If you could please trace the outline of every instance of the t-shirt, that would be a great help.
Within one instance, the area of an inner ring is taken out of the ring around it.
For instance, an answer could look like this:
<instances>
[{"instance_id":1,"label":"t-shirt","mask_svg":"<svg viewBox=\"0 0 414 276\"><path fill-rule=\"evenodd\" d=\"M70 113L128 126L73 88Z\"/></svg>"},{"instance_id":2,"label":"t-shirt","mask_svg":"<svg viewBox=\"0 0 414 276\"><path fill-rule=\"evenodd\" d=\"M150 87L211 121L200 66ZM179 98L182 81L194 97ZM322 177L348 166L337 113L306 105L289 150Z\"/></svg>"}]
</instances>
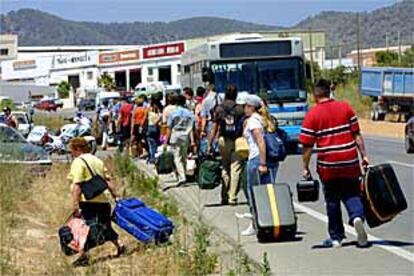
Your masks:
<instances>
[{"instance_id":1,"label":"t-shirt","mask_svg":"<svg viewBox=\"0 0 414 276\"><path fill-rule=\"evenodd\" d=\"M134 111L133 112L133 120L135 125L144 126L147 112L149 110L145 107L141 107L143 106L139 107L136 107Z\"/></svg>"},{"instance_id":2,"label":"t-shirt","mask_svg":"<svg viewBox=\"0 0 414 276\"><path fill-rule=\"evenodd\" d=\"M74 159L71 165L70 171L67 178L71 183L71 190L73 189L73 185L81 183L90 180L92 177L85 163L82 159L84 159L94 173L99 175L103 177L107 177L107 171L102 160L91 154L87 153L80 156ZM82 193L81 197L81 201L100 202L108 202L108 191L105 192L90 200L86 200Z\"/></svg>"},{"instance_id":3,"label":"t-shirt","mask_svg":"<svg viewBox=\"0 0 414 276\"><path fill-rule=\"evenodd\" d=\"M248 159L250 160L255 158L259 156L259 150L258 145L256 141L252 132L255 129L262 129L263 131L263 126L262 117L257 113L253 113L248 119L247 117L246 123L243 134L246 139L249 146L249 155Z\"/></svg>"},{"instance_id":4,"label":"t-shirt","mask_svg":"<svg viewBox=\"0 0 414 276\"><path fill-rule=\"evenodd\" d=\"M175 105L169 105L165 107L162 114L162 123L166 124L170 113L178 107Z\"/></svg>"},{"instance_id":5,"label":"t-shirt","mask_svg":"<svg viewBox=\"0 0 414 276\"><path fill-rule=\"evenodd\" d=\"M157 112L151 111L149 111L148 114L148 125L151 126L155 126L159 121L161 117L161 114Z\"/></svg>"},{"instance_id":6,"label":"t-shirt","mask_svg":"<svg viewBox=\"0 0 414 276\"><path fill-rule=\"evenodd\" d=\"M331 99L318 104L312 109L307 114L302 125L301 133L299 139L302 144L309 146L316 144L316 152L318 153L317 164L317 171L322 181L325 182L337 178L355 178L359 177L361 173L356 142L353 135L360 130L356 114L348 103Z\"/></svg>"},{"instance_id":7,"label":"t-shirt","mask_svg":"<svg viewBox=\"0 0 414 276\"><path fill-rule=\"evenodd\" d=\"M201 109L200 116L204 118L207 118L207 120L211 120L212 115L214 112L214 108L221 104L222 100L218 93L211 91L210 91L205 99L203 100Z\"/></svg>"},{"instance_id":8,"label":"t-shirt","mask_svg":"<svg viewBox=\"0 0 414 276\"><path fill-rule=\"evenodd\" d=\"M133 105L129 103L123 103L121 106L119 113L122 119L121 124L123 125L121 126L127 127L130 125L130 121L133 108Z\"/></svg>"}]
</instances>

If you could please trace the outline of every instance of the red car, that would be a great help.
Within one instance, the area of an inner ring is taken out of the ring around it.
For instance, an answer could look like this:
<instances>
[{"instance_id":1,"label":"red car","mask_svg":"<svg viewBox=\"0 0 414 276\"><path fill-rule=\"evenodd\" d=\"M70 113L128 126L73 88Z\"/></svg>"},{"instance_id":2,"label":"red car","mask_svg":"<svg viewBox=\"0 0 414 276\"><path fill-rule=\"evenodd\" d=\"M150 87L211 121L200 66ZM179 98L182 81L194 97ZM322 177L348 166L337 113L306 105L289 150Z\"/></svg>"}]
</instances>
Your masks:
<instances>
[{"instance_id":1,"label":"red car","mask_svg":"<svg viewBox=\"0 0 414 276\"><path fill-rule=\"evenodd\" d=\"M44 100L39 102L34 105L34 108L41 110L50 111L56 111L58 107L54 100Z\"/></svg>"}]
</instances>

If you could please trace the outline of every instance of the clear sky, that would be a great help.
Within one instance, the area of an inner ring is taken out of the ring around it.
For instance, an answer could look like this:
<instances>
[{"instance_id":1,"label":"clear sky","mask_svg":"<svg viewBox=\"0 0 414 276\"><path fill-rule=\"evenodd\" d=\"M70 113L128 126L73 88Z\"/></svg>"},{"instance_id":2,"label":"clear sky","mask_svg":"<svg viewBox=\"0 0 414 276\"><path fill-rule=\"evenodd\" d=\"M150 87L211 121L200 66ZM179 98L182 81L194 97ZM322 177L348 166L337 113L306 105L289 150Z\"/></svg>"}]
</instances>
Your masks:
<instances>
[{"instance_id":1,"label":"clear sky","mask_svg":"<svg viewBox=\"0 0 414 276\"><path fill-rule=\"evenodd\" d=\"M340 11L368 11L395 3L398 0L255 0L155 0L31 0L0 0L0 12L4 13L21 8L34 8L51 13L64 18L82 21L115 22L148 21L168 21L197 16L218 16L265 24L291 26L310 15L314 15L321 11L331 10Z\"/></svg>"}]
</instances>

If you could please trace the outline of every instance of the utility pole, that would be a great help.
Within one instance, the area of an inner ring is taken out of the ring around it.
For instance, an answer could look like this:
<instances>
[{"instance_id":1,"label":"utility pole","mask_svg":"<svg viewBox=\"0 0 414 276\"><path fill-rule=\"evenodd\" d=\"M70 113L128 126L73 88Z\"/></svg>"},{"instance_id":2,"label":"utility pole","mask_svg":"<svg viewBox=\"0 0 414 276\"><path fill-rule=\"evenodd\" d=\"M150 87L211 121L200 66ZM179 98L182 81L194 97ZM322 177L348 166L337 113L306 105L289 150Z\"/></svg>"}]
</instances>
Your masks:
<instances>
[{"instance_id":1,"label":"utility pole","mask_svg":"<svg viewBox=\"0 0 414 276\"><path fill-rule=\"evenodd\" d=\"M358 71L362 70L361 69L361 61L360 44L360 26L359 11L356 15L356 27L357 51L357 59Z\"/></svg>"},{"instance_id":2,"label":"utility pole","mask_svg":"<svg viewBox=\"0 0 414 276\"><path fill-rule=\"evenodd\" d=\"M401 33L402 32L398 31L398 38L397 36L398 42L398 64L401 65L401 54L402 56L401 47Z\"/></svg>"},{"instance_id":3,"label":"utility pole","mask_svg":"<svg viewBox=\"0 0 414 276\"><path fill-rule=\"evenodd\" d=\"M314 76L313 59L313 53L312 36L312 28L309 28L309 40L310 56L310 64L311 78L312 86L314 83Z\"/></svg>"},{"instance_id":4,"label":"utility pole","mask_svg":"<svg viewBox=\"0 0 414 276\"><path fill-rule=\"evenodd\" d=\"M387 52L389 49L389 42L388 38L389 40L388 36L388 32L386 32L385 35L385 42Z\"/></svg>"},{"instance_id":5,"label":"utility pole","mask_svg":"<svg viewBox=\"0 0 414 276\"><path fill-rule=\"evenodd\" d=\"M339 65L342 65L342 45L339 45L338 48L338 55Z\"/></svg>"}]
</instances>

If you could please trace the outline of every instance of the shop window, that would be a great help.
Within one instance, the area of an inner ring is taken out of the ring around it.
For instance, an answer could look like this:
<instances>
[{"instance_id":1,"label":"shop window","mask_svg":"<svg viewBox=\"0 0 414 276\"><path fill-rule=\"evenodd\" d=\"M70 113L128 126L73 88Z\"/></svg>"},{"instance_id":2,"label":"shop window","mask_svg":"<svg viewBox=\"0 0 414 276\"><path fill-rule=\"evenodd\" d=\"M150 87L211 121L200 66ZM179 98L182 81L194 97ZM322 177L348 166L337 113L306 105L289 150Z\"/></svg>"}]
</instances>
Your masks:
<instances>
[{"instance_id":1,"label":"shop window","mask_svg":"<svg viewBox=\"0 0 414 276\"><path fill-rule=\"evenodd\" d=\"M9 49L5 48L1 49L0 50L0 55L3 56L7 56L9 53Z\"/></svg>"},{"instance_id":2,"label":"shop window","mask_svg":"<svg viewBox=\"0 0 414 276\"><path fill-rule=\"evenodd\" d=\"M93 72L92 71L88 71L87 74L87 78L88 80L92 80L93 78Z\"/></svg>"},{"instance_id":3,"label":"shop window","mask_svg":"<svg viewBox=\"0 0 414 276\"><path fill-rule=\"evenodd\" d=\"M153 75L153 68L148 68L148 75L151 76Z\"/></svg>"}]
</instances>

